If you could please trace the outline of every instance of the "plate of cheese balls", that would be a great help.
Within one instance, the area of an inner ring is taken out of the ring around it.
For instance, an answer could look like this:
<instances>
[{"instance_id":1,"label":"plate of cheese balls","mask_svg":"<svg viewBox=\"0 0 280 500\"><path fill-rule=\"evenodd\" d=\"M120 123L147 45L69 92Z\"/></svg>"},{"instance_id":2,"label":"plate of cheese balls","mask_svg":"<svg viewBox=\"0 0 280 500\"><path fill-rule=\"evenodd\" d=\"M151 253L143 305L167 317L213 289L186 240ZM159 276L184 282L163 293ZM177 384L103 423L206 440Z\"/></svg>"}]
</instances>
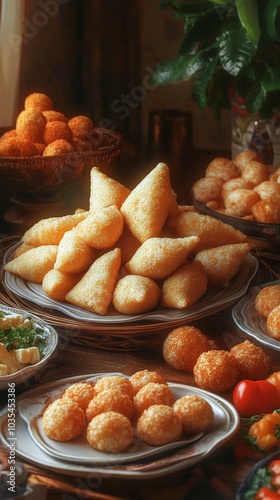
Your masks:
<instances>
[{"instance_id":1,"label":"plate of cheese balls","mask_svg":"<svg viewBox=\"0 0 280 500\"><path fill-rule=\"evenodd\" d=\"M232 315L235 322L240 329L250 336L254 338L261 343L276 350L280 351L280 281L278 280L272 282L268 282L258 286L251 288L250 293L242 298L233 309Z\"/></svg>"},{"instance_id":2,"label":"plate of cheese balls","mask_svg":"<svg viewBox=\"0 0 280 500\"><path fill-rule=\"evenodd\" d=\"M32 93L27 96L24 103L24 108L17 116L14 128L5 132L0 138L0 179L7 184L8 189L12 186L13 194L28 201L38 199L57 194L57 188L64 188L71 182L76 181L82 177L85 170L97 162L104 165L109 164L112 159L121 152L121 136L117 132L96 127L92 118L84 115L76 115L69 118L56 108L51 98L44 93Z\"/></svg>"},{"instance_id":3,"label":"plate of cheese balls","mask_svg":"<svg viewBox=\"0 0 280 500\"><path fill-rule=\"evenodd\" d=\"M197 180L192 187L193 202L196 208L203 213L211 215L235 227L251 237L266 241L273 247L279 248L280 244L280 169L263 163L258 154L251 150L247 150L240 153L232 160L222 157L214 158L207 166L203 177Z\"/></svg>"},{"instance_id":4,"label":"plate of cheese balls","mask_svg":"<svg viewBox=\"0 0 280 500\"><path fill-rule=\"evenodd\" d=\"M112 476L145 477L154 477L187 467L206 457L235 434L239 427L239 417L234 407L221 397L201 389L174 383L168 383L157 371L141 370L129 376L118 373L102 373L59 380L28 391L18 399L17 427L18 431L17 452L19 456L46 467L69 473L86 474L90 472L98 472ZM0 430L3 443L7 442L7 412L3 410Z\"/></svg>"},{"instance_id":5,"label":"plate of cheese balls","mask_svg":"<svg viewBox=\"0 0 280 500\"><path fill-rule=\"evenodd\" d=\"M176 196L171 186L168 165L159 162L131 191L96 167L92 168L90 174L90 199L85 208L65 216L42 219L27 230L18 243L7 251L4 258L4 283L8 290L14 294L46 308L55 310L77 320L112 326L143 322L141 328L146 331L148 323L157 323L160 329L163 322L176 321L185 321L186 317L193 319L220 310L237 301L246 291L258 268L258 261L250 252L251 247L244 233L212 217L200 214L191 206L182 207L177 204Z\"/></svg>"}]
</instances>

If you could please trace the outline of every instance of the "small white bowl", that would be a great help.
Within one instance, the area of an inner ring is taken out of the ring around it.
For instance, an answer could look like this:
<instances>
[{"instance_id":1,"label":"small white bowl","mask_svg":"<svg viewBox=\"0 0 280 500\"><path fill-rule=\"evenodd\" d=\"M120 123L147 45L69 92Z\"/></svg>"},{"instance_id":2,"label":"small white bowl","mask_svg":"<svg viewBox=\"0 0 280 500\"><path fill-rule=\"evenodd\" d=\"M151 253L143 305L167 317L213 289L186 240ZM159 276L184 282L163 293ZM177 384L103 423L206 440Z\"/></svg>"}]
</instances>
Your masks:
<instances>
[{"instance_id":1,"label":"small white bowl","mask_svg":"<svg viewBox=\"0 0 280 500\"><path fill-rule=\"evenodd\" d=\"M58 341L58 335L55 329L46 323L38 317L24 310L10 307L0 304L0 311L13 313L14 314L20 314L32 319L35 327L41 328L45 332L46 336L46 344L43 351L43 356L40 361L32 365L29 365L21 369L14 373L6 375L0 375L0 390L4 390L8 388L12 383L15 384L15 388L25 382L40 371L47 363L50 359L57 347Z\"/></svg>"}]
</instances>

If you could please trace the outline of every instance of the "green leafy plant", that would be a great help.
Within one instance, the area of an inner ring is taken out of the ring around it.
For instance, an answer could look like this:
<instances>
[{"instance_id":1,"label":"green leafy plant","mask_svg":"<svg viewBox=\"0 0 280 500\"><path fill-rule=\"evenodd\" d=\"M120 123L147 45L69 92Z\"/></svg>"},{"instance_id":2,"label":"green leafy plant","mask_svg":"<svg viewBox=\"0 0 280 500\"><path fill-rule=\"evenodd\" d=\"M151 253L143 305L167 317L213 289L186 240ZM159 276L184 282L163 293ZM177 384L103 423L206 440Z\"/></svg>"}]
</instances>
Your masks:
<instances>
[{"instance_id":1,"label":"green leafy plant","mask_svg":"<svg viewBox=\"0 0 280 500\"><path fill-rule=\"evenodd\" d=\"M216 117L220 117L221 108L230 108L231 91L236 92L243 100L248 111L253 114L257 113L264 118L271 117L280 104L280 0L161 0L160 8L171 8L175 17L184 24L184 35L177 55L168 61L159 63L154 70L152 77L153 84L166 85L191 79L192 91L192 96L202 110L208 105L213 109Z\"/></svg>"}]
</instances>

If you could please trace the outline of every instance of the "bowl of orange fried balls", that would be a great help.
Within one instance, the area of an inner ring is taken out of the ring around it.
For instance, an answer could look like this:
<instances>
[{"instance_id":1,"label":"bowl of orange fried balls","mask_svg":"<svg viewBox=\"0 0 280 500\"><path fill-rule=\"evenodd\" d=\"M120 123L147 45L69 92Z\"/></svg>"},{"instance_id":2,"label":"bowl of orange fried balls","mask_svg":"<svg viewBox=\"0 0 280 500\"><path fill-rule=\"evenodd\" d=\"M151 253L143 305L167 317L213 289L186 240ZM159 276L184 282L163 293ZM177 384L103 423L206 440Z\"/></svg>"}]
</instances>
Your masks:
<instances>
[{"instance_id":1,"label":"bowl of orange fried balls","mask_svg":"<svg viewBox=\"0 0 280 500\"><path fill-rule=\"evenodd\" d=\"M280 248L280 167L273 167L264 163L258 154L252 150L245 150L237 155L232 160L221 157L214 158L206 167L203 177L199 178L192 186L193 203L198 211L213 216L231 225L253 238L266 241L273 247Z\"/></svg>"},{"instance_id":2,"label":"bowl of orange fried balls","mask_svg":"<svg viewBox=\"0 0 280 500\"><path fill-rule=\"evenodd\" d=\"M0 178L15 195L28 201L33 198L42 198L56 192L57 188L62 187L81 178L87 168L96 163L100 166L109 164L112 159L120 153L121 147L121 138L119 134L113 131L96 127L92 119L84 115L75 116L68 118L63 113L56 109L51 98L43 93L32 93L27 96L24 102L24 108L17 116L14 128L5 132L0 138Z\"/></svg>"}]
</instances>

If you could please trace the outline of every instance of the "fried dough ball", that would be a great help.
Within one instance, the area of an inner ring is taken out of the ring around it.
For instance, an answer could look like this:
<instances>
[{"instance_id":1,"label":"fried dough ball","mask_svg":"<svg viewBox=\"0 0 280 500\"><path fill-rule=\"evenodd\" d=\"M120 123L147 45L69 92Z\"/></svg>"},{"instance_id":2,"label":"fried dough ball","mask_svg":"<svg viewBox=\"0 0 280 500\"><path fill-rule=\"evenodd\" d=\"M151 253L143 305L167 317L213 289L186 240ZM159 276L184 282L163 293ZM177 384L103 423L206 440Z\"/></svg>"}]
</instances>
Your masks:
<instances>
[{"instance_id":1,"label":"fried dough ball","mask_svg":"<svg viewBox=\"0 0 280 500\"><path fill-rule=\"evenodd\" d=\"M265 223L278 224L280 223L280 206L278 203L274 203L267 201L263 200L259 200L256 204L252 206L251 211L254 218L257 222Z\"/></svg>"},{"instance_id":2,"label":"fried dough ball","mask_svg":"<svg viewBox=\"0 0 280 500\"><path fill-rule=\"evenodd\" d=\"M200 354L211 349L211 345L207 336L202 333L199 329L193 326L182 326L176 328L169 333L165 339L163 345L163 355L164 359L168 365L176 370L191 373L195 364Z\"/></svg>"},{"instance_id":3,"label":"fried dough ball","mask_svg":"<svg viewBox=\"0 0 280 500\"><path fill-rule=\"evenodd\" d=\"M172 406L175 400L174 394L167 384L151 382L142 387L136 394L134 397L134 406L135 412L138 416L142 414L144 410L152 405L157 404L163 405Z\"/></svg>"},{"instance_id":4,"label":"fried dough ball","mask_svg":"<svg viewBox=\"0 0 280 500\"><path fill-rule=\"evenodd\" d=\"M90 401L86 410L86 416L88 421L90 421L97 415L104 412L109 411L114 411L123 415L130 419L132 418L134 410L132 399L125 393L115 389L108 389L98 393L91 401Z\"/></svg>"},{"instance_id":5,"label":"fried dough ball","mask_svg":"<svg viewBox=\"0 0 280 500\"><path fill-rule=\"evenodd\" d=\"M237 243L233 244L223 245L203 250L197 253L195 260L201 262L207 275L208 281L208 287L219 285L225 285L235 276L250 250L249 244L245 243Z\"/></svg>"},{"instance_id":6,"label":"fried dough ball","mask_svg":"<svg viewBox=\"0 0 280 500\"><path fill-rule=\"evenodd\" d=\"M268 334L272 337L278 340L280 340L280 305L276 305L269 314L267 318L267 326Z\"/></svg>"},{"instance_id":7,"label":"fried dough ball","mask_svg":"<svg viewBox=\"0 0 280 500\"><path fill-rule=\"evenodd\" d=\"M47 122L45 116L39 111L31 109L27 109L22 111L18 116L16 122L16 128L17 134L19 138L28 140L34 143L44 142L43 139L46 123Z\"/></svg>"},{"instance_id":8,"label":"fried dough ball","mask_svg":"<svg viewBox=\"0 0 280 500\"><path fill-rule=\"evenodd\" d=\"M225 350L220 350L214 349L203 353L199 356L193 369L194 379L199 388L213 392L222 393L230 389L236 384L238 376L238 365L233 355L229 352Z\"/></svg>"},{"instance_id":9,"label":"fried dough ball","mask_svg":"<svg viewBox=\"0 0 280 500\"><path fill-rule=\"evenodd\" d=\"M43 114L46 118L48 123L49 122L56 121L60 121L66 123L68 122L68 120L66 116L61 112L53 110L46 110L42 111Z\"/></svg>"},{"instance_id":10,"label":"fried dough ball","mask_svg":"<svg viewBox=\"0 0 280 500\"><path fill-rule=\"evenodd\" d=\"M155 308L159 301L161 294L161 290L158 284L153 280L147 277L134 275L126 275L118 281L114 290L112 302L116 310L124 314L139 314Z\"/></svg>"},{"instance_id":11,"label":"fried dough ball","mask_svg":"<svg viewBox=\"0 0 280 500\"><path fill-rule=\"evenodd\" d=\"M163 377L156 371L152 371L145 369L136 372L130 376L130 381L132 385L134 390L134 394L135 394L143 387L149 383L154 382L152 383L167 384Z\"/></svg>"},{"instance_id":12,"label":"fried dough ball","mask_svg":"<svg viewBox=\"0 0 280 500\"><path fill-rule=\"evenodd\" d=\"M125 416L113 411L108 411L95 416L90 422L87 427L86 438L90 446L100 451L110 453L117 453L126 450L133 441L133 429L130 420Z\"/></svg>"},{"instance_id":13,"label":"fried dough ball","mask_svg":"<svg viewBox=\"0 0 280 500\"><path fill-rule=\"evenodd\" d=\"M174 411L178 416L180 420L184 434L193 435L208 430L212 424L214 420L214 413L212 407L206 400L201 397L197 395L186 395L175 401L173 407Z\"/></svg>"},{"instance_id":14,"label":"fried dough ball","mask_svg":"<svg viewBox=\"0 0 280 500\"><path fill-rule=\"evenodd\" d=\"M31 109L42 112L45 111L49 110L53 110L53 103L50 97L43 93L30 93L26 98L24 103L24 107L27 111L27 109Z\"/></svg>"},{"instance_id":15,"label":"fried dough ball","mask_svg":"<svg viewBox=\"0 0 280 500\"><path fill-rule=\"evenodd\" d=\"M37 149L37 154L40 156L42 156L44 151L46 147L47 146L43 143L35 143L36 151Z\"/></svg>"},{"instance_id":16,"label":"fried dough ball","mask_svg":"<svg viewBox=\"0 0 280 500\"><path fill-rule=\"evenodd\" d=\"M20 155L20 148L17 140L13 137L9 138L6 138L0 141L0 156L7 157L19 157Z\"/></svg>"},{"instance_id":17,"label":"fried dough ball","mask_svg":"<svg viewBox=\"0 0 280 500\"><path fill-rule=\"evenodd\" d=\"M279 184L280 182L280 167L277 167L275 171L271 173L270 178L270 180Z\"/></svg>"},{"instance_id":18,"label":"fried dough ball","mask_svg":"<svg viewBox=\"0 0 280 500\"><path fill-rule=\"evenodd\" d=\"M94 128L94 122L90 118L86 116L80 115L81 116L76 116L72 118L68 121L68 124L74 136L80 139L83 139L90 138L93 132Z\"/></svg>"},{"instance_id":19,"label":"fried dough ball","mask_svg":"<svg viewBox=\"0 0 280 500\"><path fill-rule=\"evenodd\" d=\"M258 193L260 198L263 200L274 203L279 204L280 204L280 184L277 183L270 180L261 183L257 186L253 190Z\"/></svg>"},{"instance_id":20,"label":"fried dough ball","mask_svg":"<svg viewBox=\"0 0 280 500\"><path fill-rule=\"evenodd\" d=\"M253 205L259 201L260 197L256 191L250 189L244 188L240 188L230 192L224 197L225 213L237 217L243 217L251 214L251 209Z\"/></svg>"},{"instance_id":21,"label":"fried dough ball","mask_svg":"<svg viewBox=\"0 0 280 500\"><path fill-rule=\"evenodd\" d=\"M179 417L175 413L172 407L161 404L154 404L144 411L144 412L137 422L136 432L138 437L151 446L160 446L178 440L180 437L182 432L182 428Z\"/></svg>"},{"instance_id":22,"label":"fried dough ball","mask_svg":"<svg viewBox=\"0 0 280 500\"><path fill-rule=\"evenodd\" d=\"M90 142L89 141L80 139L76 137L73 137L72 141L75 151L80 152L92 151L92 146Z\"/></svg>"},{"instance_id":23,"label":"fried dough ball","mask_svg":"<svg viewBox=\"0 0 280 500\"><path fill-rule=\"evenodd\" d=\"M131 398L133 398L134 394L134 390L130 380L120 375L107 375L109 376L104 376L97 380L95 384L95 389L97 393L102 392L109 389L114 390L114 389L123 392L129 396Z\"/></svg>"},{"instance_id":24,"label":"fried dough ball","mask_svg":"<svg viewBox=\"0 0 280 500\"><path fill-rule=\"evenodd\" d=\"M70 143L72 142L73 135L71 130L68 124L64 122L60 121L52 121L46 123L44 134L44 143L47 145L52 143L57 140L61 140L62 139Z\"/></svg>"},{"instance_id":25,"label":"fried dough ball","mask_svg":"<svg viewBox=\"0 0 280 500\"><path fill-rule=\"evenodd\" d=\"M197 261L198 262L192 262L181 266L168 277L167 277L162 286L161 305L166 308L182 309L190 306L201 298L207 290L207 284L208 282L207 275L201 263Z\"/></svg>"},{"instance_id":26,"label":"fried dough ball","mask_svg":"<svg viewBox=\"0 0 280 500\"><path fill-rule=\"evenodd\" d=\"M51 143L46 146L43 152L43 156L58 156L74 152L74 148L72 144L71 143L67 141L62 139L58 139Z\"/></svg>"},{"instance_id":27,"label":"fried dough ball","mask_svg":"<svg viewBox=\"0 0 280 500\"><path fill-rule=\"evenodd\" d=\"M114 245L122 234L124 222L122 215L119 209L116 205L112 205L101 208L98 212L93 213L89 213L87 218L77 226L77 235L91 246L98 249L103 249L108 248Z\"/></svg>"},{"instance_id":28,"label":"fried dough ball","mask_svg":"<svg viewBox=\"0 0 280 500\"><path fill-rule=\"evenodd\" d=\"M192 189L194 197L199 202L207 204L213 200L220 200L224 181L218 177L214 177L208 176L210 177L203 177L197 180L194 184Z\"/></svg>"},{"instance_id":29,"label":"fried dough ball","mask_svg":"<svg viewBox=\"0 0 280 500\"><path fill-rule=\"evenodd\" d=\"M86 426L86 416L84 410L79 405L79 404L71 399L61 398L50 403L44 411L42 423L45 434L52 440L64 442L69 441L81 435Z\"/></svg>"},{"instance_id":30,"label":"fried dough ball","mask_svg":"<svg viewBox=\"0 0 280 500\"><path fill-rule=\"evenodd\" d=\"M62 396L64 398L70 399L74 401L85 411L90 402L96 394L94 387L94 383L83 381L84 382L79 382L72 384L67 388L65 390Z\"/></svg>"},{"instance_id":31,"label":"fried dough ball","mask_svg":"<svg viewBox=\"0 0 280 500\"><path fill-rule=\"evenodd\" d=\"M208 165L205 171L205 177L213 177L222 179L225 182L231 179L239 176L239 171L236 165L230 160L226 158L217 157L212 160Z\"/></svg>"},{"instance_id":32,"label":"fried dough ball","mask_svg":"<svg viewBox=\"0 0 280 500\"><path fill-rule=\"evenodd\" d=\"M29 140L24 139L20 139L19 138L18 143L20 150L20 156L23 157L29 157L34 156L38 154L38 151L36 146L35 143L34 143Z\"/></svg>"},{"instance_id":33,"label":"fried dough ball","mask_svg":"<svg viewBox=\"0 0 280 500\"><path fill-rule=\"evenodd\" d=\"M231 179L223 184L222 191L222 199L224 200L228 194L236 189L244 188L247 189L252 189L255 185L249 181L242 178L243 177L238 177L236 178Z\"/></svg>"},{"instance_id":34,"label":"fried dough ball","mask_svg":"<svg viewBox=\"0 0 280 500\"><path fill-rule=\"evenodd\" d=\"M240 172L244 171L243 170L250 162L255 161L261 162L262 160L260 156L254 151L249 149L247 150L240 152L242 153L237 154L233 160L233 161L237 166Z\"/></svg>"},{"instance_id":35,"label":"fried dough ball","mask_svg":"<svg viewBox=\"0 0 280 500\"><path fill-rule=\"evenodd\" d=\"M238 367L239 376L243 379L257 380L262 379L266 377L271 366L271 359L264 351L261 347L257 346L250 341L246 339L245 341L234 346L230 350L230 352L234 357L237 363Z\"/></svg>"},{"instance_id":36,"label":"fried dough ball","mask_svg":"<svg viewBox=\"0 0 280 500\"><path fill-rule=\"evenodd\" d=\"M241 173L241 177L245 180L250 182L255 186L259 184L264 181L268 180L270 174L269 169L267 165L261 162L254 160L244 167L244 168Z\"/></svg>"},{"instance_id":37,"label":"fried dough ball","mask_svg":"<svg viewBox=\"0 0 280 500\"><path fill-rule=\"evenodd\" d=\"M258 314L265 318L267 318L269 314L272 310L276 306L280 304L280 285L270 285L266 286L260 290L257 294L255 298L255 308Z\"/></svg>"},{"instance_id":38,"label":"fried dough ball","mask_svg":"<svg viewBox=\"0 0 280 500\"><path fill-rule=\"evenodd\" d=\"M4 140L13 138L17 137L17 133L16 129L13 129L9 130L3 133L0 138L0 143Z\"/></svg>"}]
</instances>

